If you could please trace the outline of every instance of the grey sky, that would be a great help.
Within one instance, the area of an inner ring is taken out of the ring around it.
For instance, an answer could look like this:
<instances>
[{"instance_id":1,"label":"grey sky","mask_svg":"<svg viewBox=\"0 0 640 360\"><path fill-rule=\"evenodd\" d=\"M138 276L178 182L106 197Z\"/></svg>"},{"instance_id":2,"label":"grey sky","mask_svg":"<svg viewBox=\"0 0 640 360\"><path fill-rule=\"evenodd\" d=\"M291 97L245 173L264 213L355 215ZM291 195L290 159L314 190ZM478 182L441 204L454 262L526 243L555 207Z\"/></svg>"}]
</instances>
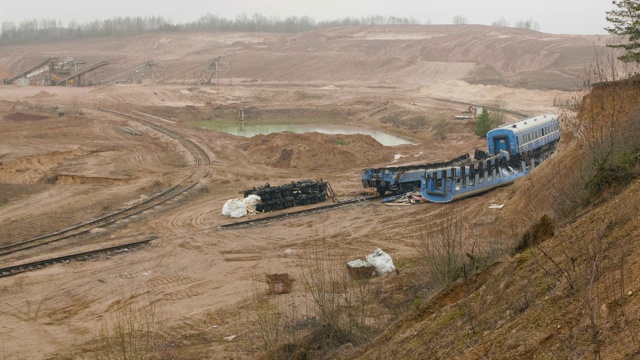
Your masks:
<instances>
[{"instance_id":1,"label":"grey sky","mask_svg":"<svg viewBox=\"0 0 640 360\"><path fill-rule=\"evenodd\" d=\"M0 21L11 21L17 24L25 20L47 18L61 20L64 24L73 19L82 22L115 17L160 15L177 23L190 22L208 13L228 18L233 18L242 13L249 15L255 13L282 18L289 16L308 16L317 20L328 20L342 18L349 16L354 17L377 15L418 18L422 23L428 20L433 24L451 24L454 16L461 15L467 18L469 23L489 25L502 17L511 25L521 20L534 19L540 26L540 31L561 34L605 34L604 28L608 26L605 16L605 12L614 8L610 0L401 0L213 0L206 1L196 0L17 0L0 0Z\"/></svg>"}]
</instances>

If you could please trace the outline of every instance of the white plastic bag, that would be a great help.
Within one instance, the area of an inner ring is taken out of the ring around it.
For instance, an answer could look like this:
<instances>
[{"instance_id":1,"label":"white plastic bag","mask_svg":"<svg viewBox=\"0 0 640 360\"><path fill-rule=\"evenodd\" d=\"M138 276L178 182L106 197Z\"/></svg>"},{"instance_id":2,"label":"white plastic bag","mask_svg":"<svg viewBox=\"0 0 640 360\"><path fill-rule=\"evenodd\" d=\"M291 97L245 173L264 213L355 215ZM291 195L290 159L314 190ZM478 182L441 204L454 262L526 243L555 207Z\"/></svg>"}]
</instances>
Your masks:
<instances>
[{"instance_id":1,"label":"white plastic bag","mask_svg":"<svg viewBox=\"0 0 640 360\"><path fill-rule=\"evenodd\" d=\"M376 252L370 254L366 256L366 261L375 267L375 271L377 276L384 276L392 272L396 272L396 269L390 256L379 248L374 251Z\"/></svg>"},{"instance_id":2,"label":"white plastic bag","mask_svg":"<svg viewBox=\"0 0 640 360\"><path fill-rule=\"evenodd\" d=\"M239 218L247 215L247 207L243 201L239 199L231 199L226 202L223 207L222 211L222 215L227 216L234 218Z\"/></svg>"},{"instance_id":3,"label":"white plastic bag","mask_svg":"<svg viewBox=\"0 0 640 360\"><path fill-rule=\"evenodd\" d=\"M229 206L234 200L235 199L231 199L227 201L226 201L222 209L222 215L225 216L229 216L230 214L230 210Z\"/></svg>"}]
</instances>

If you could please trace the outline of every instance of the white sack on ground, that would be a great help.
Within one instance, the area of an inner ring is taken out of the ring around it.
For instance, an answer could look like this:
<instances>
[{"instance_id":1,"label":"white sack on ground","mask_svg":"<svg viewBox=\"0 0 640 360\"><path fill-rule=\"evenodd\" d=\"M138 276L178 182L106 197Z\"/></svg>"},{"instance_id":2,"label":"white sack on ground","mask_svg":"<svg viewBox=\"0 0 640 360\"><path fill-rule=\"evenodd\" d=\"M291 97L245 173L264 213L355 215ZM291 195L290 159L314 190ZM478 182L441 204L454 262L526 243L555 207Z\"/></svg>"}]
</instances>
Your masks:
<instances>
[{"instance_id":1,"label":"white sack on ground","mask_svg":"<svg viewBox=\"0 0 640 360\"><path fill-rule=\"evenodd\" d=\"M225 216L229 216L230 214L229 204L233 202L234 200L235 199L231 199L227 201L226 201L222 209L222 215Z\"/></svg>"},{"instance_id":2,"label":"white sack on ground","mask_svg":"<svg viewBox=\"0 0 640 360\"><path fill-rule=\"evenodd\" d=\"M231 199L226 202L223 207L222 211L222 215L227 216L234 218L239 218L247 215L247 207L243 201L239 199Z\"/></svg>"},{"instance_id":3,"label":"white sack on ground","mask_svg":"<svg viewBox=\"0 0 640 360\"><path fill-rule=\"evenodd\" d=\"M366 261L374 266L377 276L383 276L389 273L397 271L390 256L379 248L374 251L376 252L370 254L366 256Z\"/></svg>"}]
</instances>

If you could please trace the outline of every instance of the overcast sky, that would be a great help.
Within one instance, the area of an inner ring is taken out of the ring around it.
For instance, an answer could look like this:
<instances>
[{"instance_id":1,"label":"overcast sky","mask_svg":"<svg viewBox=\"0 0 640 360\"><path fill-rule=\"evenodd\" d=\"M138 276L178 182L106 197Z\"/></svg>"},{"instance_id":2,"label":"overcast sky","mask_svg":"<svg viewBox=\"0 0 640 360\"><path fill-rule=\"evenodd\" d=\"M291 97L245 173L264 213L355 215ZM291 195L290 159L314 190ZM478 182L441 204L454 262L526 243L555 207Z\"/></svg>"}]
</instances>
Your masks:
<instances>
[{"instance_id":1,"label":"overcast sky","mask_svg":"<svg viewBox=\"0 0 640 360\"><path fill-rule=\"evenodd\" d=\"M413 17L424 23L428 21L433 24L451 24L454 16L460 15L465 17L469 23L489 25L502 17L512 26L518 21L532 19L538 23L542 32L561 34L606 34L604 28L608 26L604 13L614 8L610 0L343 0L128 0L0 0L0 21L11 21L17 24L25 20L47 18L60 20L66 25L68 21L74 19L80 22L116 17L161 15L175 23L191 22L208 13L231 19L242 13L249 15L259 13L269 17L308 16L316 20L327 20L374 15L405 17Z\"/></svg>"}]
</instances>

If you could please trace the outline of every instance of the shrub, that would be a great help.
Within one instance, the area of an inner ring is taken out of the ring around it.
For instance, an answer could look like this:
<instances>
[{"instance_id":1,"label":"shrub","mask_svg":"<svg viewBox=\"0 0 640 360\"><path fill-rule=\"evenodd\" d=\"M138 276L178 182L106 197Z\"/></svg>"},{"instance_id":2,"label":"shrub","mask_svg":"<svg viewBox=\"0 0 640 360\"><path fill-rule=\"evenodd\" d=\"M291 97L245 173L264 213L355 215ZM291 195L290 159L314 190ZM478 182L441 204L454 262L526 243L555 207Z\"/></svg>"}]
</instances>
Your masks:
<instances>
[{"instance_id":1,"label":"shrub","mask_svg":"<svg viewBox=\"0 0 640 360\"><path fill-rule=\"evenodd\" d=\"M483 108L481 115L478 118L476 124L475 134L482 137L486 137L488 132L491 130L493 121L487 109Z\"/></svg>"},{"instance_id":2,"label":"shrub","mask_svg":"<svg viewBox=\"0 0 640 360\"><path fill-rule=\"evenodd\" d=\"M420 235L419 240L418 251L423 258L432 282L438 287L445 287L455 281L461 274L461 270L464 263L463 234L463 222L462 217L453 213L450 209L449 205L443 205L446 206L444 217L433 222L430 230L424 230Z\"/></svg>"},{"instance_id":3,"label":"shrub","mask_svg":"<svg viewBox=\"0 0 640 360\"><path fill-rule=\"evenodd\" d=\"M140 360L152 358L160 346L160 331L163 320L162 314L154 303L150 302L146 304L137 306L126 300L120 300L122 306L111 314L102 325L100 332L100 347L94 357L98 359L136 359Z\"/></svg>"}]
</instances>

